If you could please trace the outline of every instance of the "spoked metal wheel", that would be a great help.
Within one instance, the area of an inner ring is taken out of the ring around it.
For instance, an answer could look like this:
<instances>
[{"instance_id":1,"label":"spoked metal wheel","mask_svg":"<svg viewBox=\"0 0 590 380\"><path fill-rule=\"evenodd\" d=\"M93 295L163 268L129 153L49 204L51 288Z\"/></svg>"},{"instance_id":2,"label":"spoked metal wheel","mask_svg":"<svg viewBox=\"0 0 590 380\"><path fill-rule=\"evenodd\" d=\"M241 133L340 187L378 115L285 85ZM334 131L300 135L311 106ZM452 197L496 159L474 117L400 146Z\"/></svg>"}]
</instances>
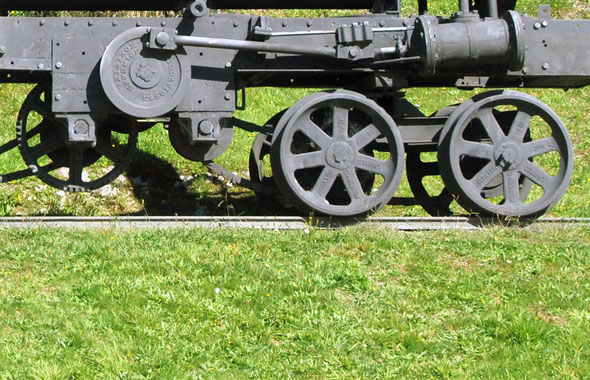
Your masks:
<instances>
[{"instance_id":1,"label":"spoked metal wheel","mask_svg":"<svg viewBox=\"0 0 590 380\"><path fill-rule=\"evenodd\" d=\"M249 161L249 170L250 180L265 186L276 186L271 171L266 159L270 157L273 135L264 133L258 133L253 143L250 154ZM285 115L286 111L282 111L273 116L265 125L275 129L281 118ZM268 194L257 193L259 200L264 200L268 199Z\"/></svg>"},{"instance_id":2,"label":"spoked metal wheel","mask_svg":"<svg viewBox=\"0 0 590 380\"><path fill-rule=\"evenodd\" d=\"M279 188L285 196L289 200L303 212L316 211L323 214L338 216L350 216L361 215L386 205L394 194L400 183L403 171L404 150L400 134L390 116L374 102L359 94L347 91L315 94L303 99L294 106L295 111L280 131L272 146L271 160L274 177Z\"/></svg>"},{"instance_id":3,"label":"spoked metal wheel","mask_svg":"<svg viewBox=\"0 0 590 380\"><path fill-rule=\"evenodd\" d=\"M94 147L86 146L67 145L66 128L62 121L56 119L51 110L51 91L50 86L41 84L34 88L28 96L22 106L18 116L17 127L17 139L22 157L34 174L44 182L54 187L72 192L89 191L97 189L109 183L115 179L122 173L136 151L137 139L137 132L134 121L121 117L112 117L105 121L97 123L96 128L97 143ZM116 124L118 130L124 122L127 134L117 134L111 126Z\"/></svg>"},{"instance_id":4,"label":"spoked metal wheel","mask_svg":"<svg viewBox=\"0 0 590 380\"><path fill-rule=\"evenodd\" d=\"M557 115L546 105L534 97L514 91L506 91L488 96L480 96L466 107L458 118L445 126L439 146L439 165L445 184L456 198L458 203L471 212L486 216L530 218L540 216L553 206L565 193L573 172L573 150L571 141L565 127Z\"/></svg>"}]
</instances>

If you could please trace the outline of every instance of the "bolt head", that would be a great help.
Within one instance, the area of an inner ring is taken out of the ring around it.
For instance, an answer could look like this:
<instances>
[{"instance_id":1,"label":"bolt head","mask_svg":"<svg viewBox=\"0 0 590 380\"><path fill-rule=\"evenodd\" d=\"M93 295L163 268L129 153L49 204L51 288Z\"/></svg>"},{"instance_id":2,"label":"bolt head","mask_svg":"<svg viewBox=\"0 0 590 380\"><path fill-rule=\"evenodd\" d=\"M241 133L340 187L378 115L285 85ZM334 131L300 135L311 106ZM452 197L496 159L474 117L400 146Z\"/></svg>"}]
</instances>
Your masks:
<instances>
[{"instance_id":1,"label":"bolt head","mask_svg":"<svg viewBox=\"0 0 590 380\"><path fill-rule=\"evenodd\" d=\"M357 48L352 48L349 52L349 56L352 60L353 59L357 58L360 54L360 50Z\"/></svg>"},{"instance_id":2,"label":"bolt head","mask_svg":"<svg viewBox=\"0 0 590 380\"><path fill-rule=\"evenodd\" d=\"M0 55L4 55L7 51L7 48L4 46L0 46Z\"/></svg>"},{"instance_id":3,"label":"bolt head","mask_svg":"<svg viewBox=\"0 0 590 380\"><path fill-rule=\"evenodd\" d=\"M545 20L542 22L542 26L545 27L549 26L548 25L548 21L546 20Z\"/></svg>"},{"instance_id":4,"label":"bolt head","mask_svg":"<svg viewBox=\"0 0 590 380\"><path fill-rule=\"evenodd\" d=\"M156 38L156 42L161 46L165 46L166 45L170 42L170 38L169 34L164 32L160 32L157 36Z\"/></svg>"},{"instance_id":5,"label":"bolt head","mask_svg":"<svg viewBox=\"0 0 590 380\"><path fill-rule=\"evenodd\" d=\"M56 102L57 101L60 101L62 98L63 97L59 94L58 93L55 97Z\"/></svg>"},{"instance_id":6,"label":"bolt head","mask_svg":"<svg viewBox=\"0 0 590 380\"><path fill-rule=\"evenodd\" d=\"M548 70L550 66L549 65L548 63L543 63L542 68L544 70Z\"/></svg>"},{"instance_id":7,"label":"bolt head","mask_svg":"<svg viewBox=\"0 0 590 380\"><path fill-rule=\"evenodd\" d=\"M73 128L75 134L80 135L85 135L89 133L90 127L89 123L85 120L81 119L75 122Z\"/></svg>"},{"instance_id":8,"label":"bolt head","mask_svg":"<svg viewBox=\"0 0 590 380\"><path fill-rule=\"evenodd\" d=\"M63 66L61 62L57 62L55 66L57 69L61 69Z\"/></svg>"},{"instance_id":9,"label":"bolt head","mask_svg":"<svg viewBox=\"0 0 590 380\"><path fill-rule=\"evenodd\" d=\"M535 23L534 25L534 29L539 29L541 26L541 24L539 23Z\"/></svg>"},{"instance_id":10,"label":"bolt head","mask_svg":"<svg viewBox=\"0 0 590 380\"><path fill-rule=\"evenodd\" d=\"M202 135L210 135L214 132L215 126L212 121L208 120L204 120L200 122L199 126L199 130Z\"/></svg>"}]
</instances>

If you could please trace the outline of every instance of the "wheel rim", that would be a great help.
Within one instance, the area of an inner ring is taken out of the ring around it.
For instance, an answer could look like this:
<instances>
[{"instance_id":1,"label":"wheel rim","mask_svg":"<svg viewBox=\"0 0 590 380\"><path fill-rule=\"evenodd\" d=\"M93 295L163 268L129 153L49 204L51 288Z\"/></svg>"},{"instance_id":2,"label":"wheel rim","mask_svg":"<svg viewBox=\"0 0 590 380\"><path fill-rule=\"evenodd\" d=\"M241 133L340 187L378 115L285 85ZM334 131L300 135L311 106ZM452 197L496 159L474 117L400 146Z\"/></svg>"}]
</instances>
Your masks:
<instances>
[{"instance_id":1,"label":"wheel rim","mask_svg":"<svg viewBox=\"0 0 590 380\"><path fill-rule=\"evenodd\" d=\"M393 121L386 112L375 103L360 95L345 90L304 99L297 104L298 110L290 119L273 146L271 160L278 186L287 197L303 211L315 211L325 214L339 216L351 216L363 214L386 205L399 185L403 171L403 161L404 153L400 135ZM374 185L376 175L382 178Z\"/></svg>"},{"instance_id":2,"label":"wheel rim","mask_svg":"<svg viewBox=\"0 0 590 380\"><path fill-rule=\"evenodd\" d=\"M249 170L250 180L264 185L271 186L275 185L273 176L268 176L265 172L265 158L270 155L273 137L273 134L259 133L256 136L252 146L249 158ZM283 116L286 114L287 110L283 110L275 115L267 121L266 126L270 126L274 130Z\"/></svg>"},{"instance_id":3,"label":"wheel rim","mask_svg":"<svg viewBox=\"0 0 590 380\"><path fill-rule=\"evenodd\" d=\"M112 128L108 128L109 120L97 123L96 128L97 143L95 147L83 146L85 147L67 146L64 134L65 128L61 122L51 113L51 91L49 85L38 85L33 89L24 102L18 115L17 128L17 137L21 154L25 162L33 171L35 175L48 185L71 192L90 191L104 186L114 180L122 173L136 150L137 140L137 132L131 119L117 118L116 123L128 123L125 129L130 131L125 144L117 140ZM108 170L101 169L89 174L87 170L103 157L107 160ZM58 171L63 168L68 169L66 174ZM116 121L112 118L110 122Z\"/></svg>"},{"instance_id":4,"label":"wheel rim","mask_svg":"<svg viewBox=\"0 0 590 380\"><path fill-rule=\"evenodd\" d=\"M534 217L542 214L554 205L565 193L573 172L573 150L571 141L565 127L557 115L546 105L532 96L507 90L504 94L490 96L474 103L456 120L443 137L439 149L439 162L445 183L456 197L458 202L469 211L486 215L504 217ZM475 128L485 131L488 140L476 141L469 136ZM498 109L509 107L514 108L512 120L498 116ZM484 188L493 188L494 181L499 181L499 185L494 188L496 192L501 191L500 195L492 198L494 192L486 194ZM465 169L465 161L473 168L473 161L480 161L478 169L470 172ZM541 167L545 161L553 161L553 167Z\"/></svg>"}]
</instances>

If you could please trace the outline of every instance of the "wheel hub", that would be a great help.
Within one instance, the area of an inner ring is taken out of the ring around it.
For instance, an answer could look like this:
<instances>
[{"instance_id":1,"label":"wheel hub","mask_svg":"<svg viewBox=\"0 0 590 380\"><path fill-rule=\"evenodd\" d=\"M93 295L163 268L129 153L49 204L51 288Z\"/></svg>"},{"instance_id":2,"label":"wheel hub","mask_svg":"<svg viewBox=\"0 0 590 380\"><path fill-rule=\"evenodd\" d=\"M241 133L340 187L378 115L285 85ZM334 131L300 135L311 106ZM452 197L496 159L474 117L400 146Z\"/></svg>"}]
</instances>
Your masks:
<instances>
[{"instance_id":1,"label":"wheel hub","mask_svg":"<svg viewBox=\"0 0 590 380\"><path fill-rule=\"evenodd\" d=\"M495 158L498 165L506 169L511 169L515 168L521 164L523 156L522 151L518 143L510 142L505 142L495 149Z\"/></svg>"},{"instance_id":2,"label":"wheel hub","mask_svg":"<svg viewBox=\"0 0 590 380\"><path fill-rule=\"evenodd\" d=\"M137 60L139 61L134 62L132 66L131 71L135 73L135 75L131 75L131 78L134 84L143 89L148 89L152 88L156 86L160 83L162 75L160 71L153 67L159 64L156 62L149 62L149 60L145 60L141 61Z\"/></svg>"},{"instance_id":3,"label":"wheel hub","mask_svg":"<svg viewBox=\"0 0 590 380\"><path fill-rule=\"evenodd\" d=\"M351 164L353 160L354 154L353 150L347 143L343 142L336 142L329 147L326 154L326 162L332 167L336 169L342 170L348 168Z\"/></svg>"}]
</instances>

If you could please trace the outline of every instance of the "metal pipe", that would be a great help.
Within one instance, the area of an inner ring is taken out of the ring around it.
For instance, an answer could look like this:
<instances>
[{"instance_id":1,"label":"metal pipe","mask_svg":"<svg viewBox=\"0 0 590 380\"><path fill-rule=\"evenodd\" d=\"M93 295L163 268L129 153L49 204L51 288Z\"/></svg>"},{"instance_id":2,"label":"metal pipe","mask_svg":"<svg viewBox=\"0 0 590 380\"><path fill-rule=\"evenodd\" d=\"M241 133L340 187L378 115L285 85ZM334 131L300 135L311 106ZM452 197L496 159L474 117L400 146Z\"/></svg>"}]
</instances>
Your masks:
<instances>
[{"instance_id":1,"label":"metal pipe","mask_svg":"<svg viewBox=\"0 0 590 380\"><path fill-rule=\"evenodd\" d=\"M494 18L498 18L498 7L497 0L487 0L488 10L489 17Z\"/></svg>"},{"instance_id":2,"label":"metal pipe","mask_svg":"<svg viewBox=\"0 0 590 380\"><path fill-rule=\"evenodd\" d=\"M280 44L252 41L199 37L185 36L176 36L176 45L185 46L228 49L232 50L251 51L274 53L294 54L301 55L311 55L337 58L336 49L328 47L312 47L296 46L285 44Z\"/></svg>"},{"instance_id":3,"label":"metal pipe","mask_svg":"<svg viewBox=\"0 0 590 380\"><path fill-rule=\"evenodd\" d=\"M470 11L470 0L460 0L459 5L459 10L463 13L469 13Z\"/></svg>"}]
</instances>

